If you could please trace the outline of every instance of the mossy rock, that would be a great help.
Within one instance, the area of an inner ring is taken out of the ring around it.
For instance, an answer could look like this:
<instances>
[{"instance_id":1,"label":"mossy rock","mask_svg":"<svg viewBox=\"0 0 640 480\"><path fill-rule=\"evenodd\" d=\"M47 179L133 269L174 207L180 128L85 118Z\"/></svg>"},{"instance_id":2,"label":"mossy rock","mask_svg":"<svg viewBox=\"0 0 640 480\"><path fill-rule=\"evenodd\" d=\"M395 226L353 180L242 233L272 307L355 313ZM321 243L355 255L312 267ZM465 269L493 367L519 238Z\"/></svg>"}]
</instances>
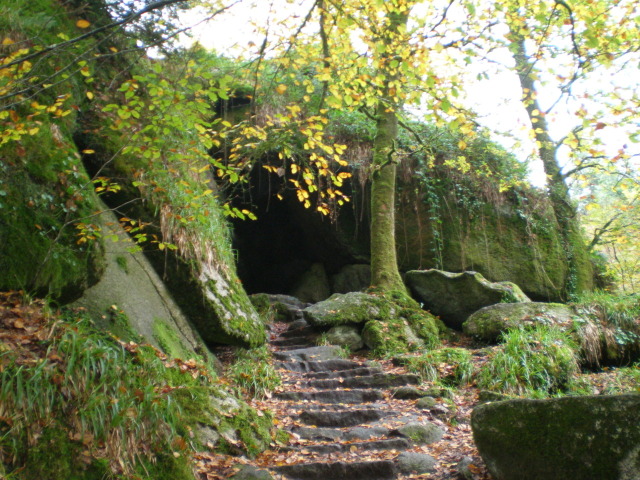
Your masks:
<instances>
[{"instance_id":1,"label":"mossy rock","mask_svg":"<svg viewBox=\"0 0 640 480\"><path fill-rule=\"evenodd\" d=\"M162 349L168 356L186 359L201 357L206 364L212 359L202 340L174 299L171 293L142 252L131 251L133 244L126 233L120 226L115 215L111 212L105 212L100 217L100 223L105 233L116 240L110 239L105 243L105 271L100 281L84 293L72 306L85 308L94 320L98 327L110 331L126 341L139 341L141 337L146 341Z\"/></svg>"},{"instance_id":2,"label":"mossy rock","mask_svg":"<svg viewBox=\"0 0 640 480\"><path fill-rule=\"evenodd\" d=\"M406 319L398 317L386 319L386 321L372 320L366 323L362 333L362 337L365 345L379 355L385 356L406 353L425 348L424 341L415 334Z\"/></svg>"},{"instance_id":3,"label":"mossy rock","mask_svg":"<svg viewBox=\"0 0 640 480\"><path fill-rule=\"evenodd\" d=\"M310 306L303 310L304 317L310 324L321 327L330 327L339 325L362 324L370 320L384 320L396 315L398 308L394 304L381 297L361 292L352 292L344 294L335 294L323 301Z\"/></svg>"},{"instance_id":4,"label":"mossy rock","mask_svg":"<svg viewBox=\"0 0 640 480\"><path fill-rule=\"evenodd\" d=\"M346 325L338 325L340 326L332 327L326 334L326 340L328 344L332 345L345 346L349 348L349 351L354 352L363 348L364 344L363 340L357 327Z\"/></svg>"},{"instance_id":5,"label":"mossy rock","mask_svg":"<svg viewBox=\"0 0 640 480\"><path fill-rule=\"evenodd\" d=\"M96 197L92 190L83 191L83 185L91 184L81 162L70 147L61 150L52 145L50 125L43 125L39 135L41 144L30 145L31 154L35 159L29 162L13 161L6 145L0 149L0 156L3 160L0 164L0 243L4 252L0 256L0 290L24 290L42 297L48 296L62 303L71 301L79 297L85 289L96 283L102 274L104 267L102 240L89 231L95 227L88 224L84 230L87 236L79 237L80 229L76 229L70 220L88 218L98 209ZM69 175L65 172L75 170L77 175ZM46 152L47 145L52 150ZM66 140L71 143L70 135Z\"/></svg>"},{"instance_id":6,"label":"mossy rock","mask_svg":"<svg viewBox=\"0 0 640 480\"><path fill-rule=\"evenodd\" d=\"M268 447L271 441L271 430L273 426L273 415L268 412L259 412L221 387L192 387L173 391L183 409L186 423L200 426L196 436L201 445L212 444L217 449L228 453L243 454L254 456L263 451Z\"/></svg>"},{"instance_id":7,"label":"mossy rock","mask_svg":"<svg viewBox=\"0 0 640 480\"><path fill-rule=\"evenodd\" d=\"M543 400L518 399L483 404L473 410L471 420L474 440L492 476L499 480L555 480L574 479L629 480L640 478L640 393L630 395L573 397Z\"/></svg>"},{"instance_id":8,"label":"mossy rock","mask_svg":"<svg viewBox=\"0 0 640 480\"><path fill-rule=\"evenodd\" d=\"M510 282L491 282L485 279L480 273L468 271L460 273L453 273L433 269L429 270L413 270L405 273L405 282L417 300L423 303L425 308L441 318L448 327L460 330L463 323L471 314L483 307L503 302L526 302L530 301L517 285Z\"/></svg>"},{"instance_id":9,"label":"mossy rock","mask_svg":"<svg viewBox=\"0 0 640 480\"><path fill-rule=\"evenodd\" d=\"M473 314L462 326L465 333L487 342L496 342L503 333L510 329L523 326L542 325L555 325L570 330L575 321L585 321L573 308L567 305L554 303L527 302L529 303L509 303L492 305L481 309Z\"/></svg>"}]
</instances>

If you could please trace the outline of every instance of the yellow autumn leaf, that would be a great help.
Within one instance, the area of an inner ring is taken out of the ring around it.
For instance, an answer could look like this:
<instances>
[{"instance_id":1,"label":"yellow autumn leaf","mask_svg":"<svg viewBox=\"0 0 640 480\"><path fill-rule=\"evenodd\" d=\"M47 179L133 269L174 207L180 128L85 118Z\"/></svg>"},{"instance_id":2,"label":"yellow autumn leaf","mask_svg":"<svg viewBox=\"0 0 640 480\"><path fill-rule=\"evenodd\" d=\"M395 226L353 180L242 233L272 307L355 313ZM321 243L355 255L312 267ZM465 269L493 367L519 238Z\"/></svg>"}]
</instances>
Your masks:
<instances>
[{"instance_id":1,"label":"yellow autumn leaf","mask_svg":"<svg viewBox=\"0 0 640 480\"><path fill-rule=\"evenodd\" d=\"M90 100L94 98L94 96L93 92L87 91L86 93L86 97Z\"/></svg>"},{"instance_id":2,"label":"yellow autumn leaf","mask_svg":"<svg viewBox=\"0 0 640 480\"><path fill-rule=\"evenodd\" d=\"M87 28L92 24L88 21L83 19L76 21L76 25L78 28L85 29Z\"/></svg>"},{"instance_id":3,"label":"yellow autumn leaf","mask_svg":"<svg viewBox=\"0 0 640 480\"><path fill-rule=\"evenodd\" d=\"M286 92L287 88L287 86L283 84L281 84L276 87L276 92L279 94L283 94Z\"/></svg>"},{"instance_id":4,"label":"yellow autumn leaf","mask_svg":"<svg viewBox=\"0 0 640 480\"><path fill-rule=\"evenodd\" d=\"M2 45L10 45L14 43L14 42L11 38L7 37L5 37L2 42Z\"/></svg>"}]
</instances>

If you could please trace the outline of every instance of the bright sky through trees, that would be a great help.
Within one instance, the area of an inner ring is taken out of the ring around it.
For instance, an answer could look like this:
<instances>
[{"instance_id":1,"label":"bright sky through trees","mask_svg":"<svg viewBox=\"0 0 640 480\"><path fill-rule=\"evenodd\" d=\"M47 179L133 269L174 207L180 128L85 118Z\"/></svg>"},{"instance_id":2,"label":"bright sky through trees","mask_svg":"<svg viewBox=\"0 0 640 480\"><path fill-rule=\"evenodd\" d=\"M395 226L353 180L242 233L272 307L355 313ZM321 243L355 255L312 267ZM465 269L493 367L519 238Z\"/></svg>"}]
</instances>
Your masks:
<instances>
[{"instance_id":1,"label":"bright sky through trees","mask_svg":"<svg viewBox=\"0 0 640 480\"><path fill-rule=\"evenodd\" d=\"M531 126L521 101L521 91L516 74L513 70L513 58L506 48L494 49L485 59L474 59L472 64L465 66L465 81L464 103L478 114L478 123L494 132L494 137L523 161L529 160L531 182L538 186L544 185L544 175L540 162L535 159L534 144L529 135ZM190 39L184 38L182 43L187 44L197 41L207 48L229 56L256 55L264 40L264 33L256 31L258 26L268 31L271 39L292 34L297 29L313 2L309 0L297 0L289 2L285 0L255 1L243 0L227 12L216 17L213 21L201 23L194 28ZM638 87L638 71L637 66L620 71L600 69L589 74L589 80L575 84L572 98L565 98L555 105L552 113L547 117L554 140L559 140L568 134L582 120L575 114L582 106L596 111L598 100L591 96L598 91L620 91L621 101L629 98L632 91ZM625 144L630 155L640 154L640 147L629 142L630 128L638 129L638 124L623 128L617 128L617 119L612 116L600 119L606 126L598 131L603 143L602 148L607 156L614 157ZM544 109L554 105L560 95L555 79L542 77L539 88L540 104ZM567 55L554 57L555 65L548 65L557 71L566 70L570 60ZM183 16L185 25L195 24L203 19L196 10L192 10ZM463 7L454 2L448 12L448 16L452 18L462 14ZM568 164L568 147L562 147L560 151L560 163ZM308 24L307 31L318 27L313 24ZM413 13L419 15L420 9L416 6ZM487 74L481 79L477 78L483 74ZM498 35L501 27L497 26Z\"/></svg>"}]
</instances>

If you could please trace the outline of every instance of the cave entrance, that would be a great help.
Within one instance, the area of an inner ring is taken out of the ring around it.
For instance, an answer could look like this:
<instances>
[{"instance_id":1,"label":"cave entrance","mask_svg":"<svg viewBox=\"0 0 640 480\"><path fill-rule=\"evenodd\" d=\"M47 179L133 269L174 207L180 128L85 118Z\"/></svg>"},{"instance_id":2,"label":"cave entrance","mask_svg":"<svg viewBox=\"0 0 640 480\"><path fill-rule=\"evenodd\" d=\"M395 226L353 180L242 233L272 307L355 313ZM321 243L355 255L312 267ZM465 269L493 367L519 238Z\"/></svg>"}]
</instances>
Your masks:
<instances>
[{"instance_id":1,"label":"cave entrance","mask_svg":"<svg viewBox=\"0 0 640 480\"><path fill-rule=\"evenodd\" d=\"M366 251L367 239L356 229L352 206L342 207L337 223L309 208L305 209L292 192L282 200L278 200L273 193L277 191L279 178L261 168L255 168L250 181L251 206L246 202L242 207L251 209L257 216L257 220L233 220L233 246L237 253L237 265L238 273L247 293L292 294L305 274L320 264L329 278L340 271L345 265L365 262L369 259Z\"/></svg>"}]
</instances>

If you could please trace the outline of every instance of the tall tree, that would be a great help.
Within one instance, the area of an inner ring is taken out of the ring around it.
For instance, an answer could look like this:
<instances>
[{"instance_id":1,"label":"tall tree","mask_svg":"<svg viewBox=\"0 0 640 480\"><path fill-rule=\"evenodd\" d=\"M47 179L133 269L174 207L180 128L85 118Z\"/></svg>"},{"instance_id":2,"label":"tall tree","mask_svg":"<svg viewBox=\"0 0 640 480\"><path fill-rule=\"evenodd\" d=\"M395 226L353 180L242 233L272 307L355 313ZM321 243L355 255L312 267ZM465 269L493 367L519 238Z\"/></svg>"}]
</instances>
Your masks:
<instances>
[{"instance_id":1,"label":"tall tree","mask_svg":"<svg viewBox=\"0 0 640 480\"><path fill-rule=\"evenodd\" d=\"M590 287L590 275L585 255L586 247L580 223L576 202L572 198L568 182L576 174L583 174L588 170L606 171L618 159L608 157L601 148L603 141L597 132L607 126L603 120L615 110L603 108L613 94L593 87L598 71L618 63L618 67L632 59L627 58L640 47L637 34L628 20L634 8L630 2L593 2L573 6L561 0L553 2L497 2L496 6L508 29L506 37L522 92L522 99L531 127L531 137L534 141L547 178L547 186L552 207L563 236L564 248L570 269L564 288L565 296ZM567 101L576 105L576 115L581 122L563 136L552 128L549 120ZM539 100L544 88L558 92L558 99L545 109ZM578 95L573 90L582 91L582 106L578 108ZM593 111L588 113L584 103L589 103ZM600 108L594 109L593 104L600 104Z\"/></svg>"}]
</instances>

